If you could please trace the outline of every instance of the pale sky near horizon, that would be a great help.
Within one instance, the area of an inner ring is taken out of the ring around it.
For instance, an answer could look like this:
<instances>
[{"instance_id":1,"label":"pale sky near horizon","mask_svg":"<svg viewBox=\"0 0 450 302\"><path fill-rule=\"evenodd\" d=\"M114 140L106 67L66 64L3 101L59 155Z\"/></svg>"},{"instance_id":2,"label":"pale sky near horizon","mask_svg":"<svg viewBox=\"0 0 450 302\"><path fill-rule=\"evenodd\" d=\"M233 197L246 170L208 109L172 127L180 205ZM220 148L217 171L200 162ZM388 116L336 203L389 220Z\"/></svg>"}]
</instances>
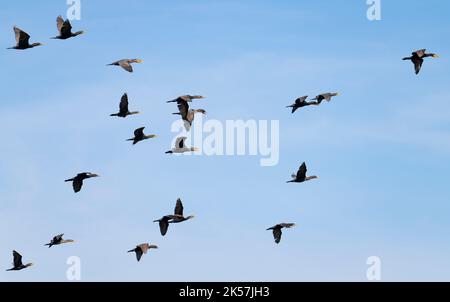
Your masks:
<instances>
[{"instance_id":1,"label":"pale sky near horizon","mask_svg":"<svg viewBox=\"0 0 450 302\"><path fill-rule=\"evenodd\" d=\"M72 22L75 31L84 30L86 35L65 41L48 40L56 34L56 16L66 14L66 0L18 1L3 2L0 14L2 101L0 105L0 126L3 132L0 156L0 281L66 281L67 257L80 256L82 281L366 281L367 257L378 256L382 261L382 281L450 281L450 188L447 174L450 167L449 26L447 1L382 1L382 20L371 22L366 17L366 0L276 1L237 0L131 1L82 0L81 20ZM280 162L275 167L260 167L260 156L166 156L175 133L170 132L176 106L165 102L183 94L201 94L207 97L193 105L208 110L205 120L278 120L280 124ZM195 220L172 226L164 239L153 221L172 211L177 198L182 197L187 215L196 214ZM301 109L293 116L287 108L298 96L338 91L342 95L319 107ZM15 24L30 34L32 42L43 42L47 45L26 51L5 50L15 44L12 28ZM415 76L412 63L400 60L421 47L442 56L438 59L427 59L419 76ZM304 160L312 173L320 176L320 180L296 186L285 183ZM102 177L87 181L81 193L75 194L64 180L84 171L99 173ZM123 93L128 92L131 108L143 113L125 120L111 118ZM281 245L275 245L271 233L264 230L278 222L296 222L298 227L284 231ZM161 248L144 256L140 264L126 251L143 242L155 243ZM141 125L160 137L134 146L125 141ZM11 267L13 248L36 266L20 272L4 272ZM107 64L122 58L142 58L145 63L136 65L133 75ZM60 232L77 243L49 249L43 245Z\"/></svg>"}]
</instances>

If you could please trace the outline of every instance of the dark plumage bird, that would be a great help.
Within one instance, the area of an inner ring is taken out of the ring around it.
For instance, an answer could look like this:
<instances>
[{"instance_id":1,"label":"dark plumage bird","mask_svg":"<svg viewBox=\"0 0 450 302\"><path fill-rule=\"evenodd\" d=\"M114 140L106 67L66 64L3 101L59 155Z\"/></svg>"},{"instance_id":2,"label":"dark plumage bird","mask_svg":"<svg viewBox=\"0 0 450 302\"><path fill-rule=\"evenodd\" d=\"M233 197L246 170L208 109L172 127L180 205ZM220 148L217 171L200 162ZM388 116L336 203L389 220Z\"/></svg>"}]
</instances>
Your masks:
<instances>
[{"instance_id":1,"label":"dark plumage bird","mask_svg":"<svg viewBox=\"0 0 450 302\"><path fill-rule=\"evenodd\" d=\"M87 172L83 173L80 173L75 177L74 178L65 180L65 182L73 182L73 188L75 193L76 193L80 192L83 185L83 181L87 179L98 177L99 177L99 175Z\"/></svg>"},{"instance_id":2,"label":"dark plumage bird","mask_svg":"<svg viewBox=\"0 0 450 302\"><path fill-rule=\"evenodd\" d=\"M292 175L293 180L286 182L289 183L301 183L315 179L319 179L318 178L317 176L306 176L307 170L307 168L306 163L303 163L299 169L297 173Z\"/></svg>"},{"instance_id":3,"label":"dark plumage bird","mask_svg":"<svg viewBox=\"0 0 450 302\"><path fill-rule=\"evenodd\" d=\"M312 101L317 101L317 105L319 105L321 104L323 100L325 100L329 102L331 101L332 97L339 96L339 93L323 93L325 94L321 94L315 97Z\"/></svg>"},{"instance_id":4,"label":"dark plumage bird","mask_svg":"<svg viewBox=\"0 0 450 302\"><path fill-rule=\"evenodd\" d=\"M143 244L136 246L136 248L129 251L127 252L130 253L134 252L136 253L136 257L138 262L140 261L143 255L143 254L147 254L148 250L153 249L158 249L158 246L154 245L151 245L147 243Z\"/></svg>"},{"instance_id":5,"label":"dark plumage bird","mask_svg":"<svg viewBox=\"0 0 450 302\"><path fill-rule=\"evenodd\" d=\"M84 34L84 31L78 31L74 33L72 31L72 26L69 20L65 20L61 17L63 16L58 16L57 19L57 29L59 33L59 35L55 37L51 38L52 39L57 39L64 40L78 36Z\"/></svg>"},{"instance_id":6,"label":"dark plumage bird","mask_svg":"<svg viewBox=\"0 0 450 302\"><path fill-rule=\"evenodd\" d=\"M33 266L33 263L29 263L25 265L22 262L22 257L18 252L14 251L13 252L13 265L14 267L6 271L19 271L27 268Z\"/></svg>"},{"instance_id":7,"label":"dark plumage bird","mask_svg":"<svg viewBox=\"0 0 450 302\"><path fill-rule=\"evenodd\" d=\"M144 132L145 127L141 127L141 128L135 130L134 135L136 137L126 140L129 141L133 141L133 145L137 144L137 143L147 139L149 139L157 137L156 135L145 135Z\"/></svg>"},{"instance_id":8,"label":"dark plumage bird","mask_svg":"<svg viewBox=\"0 0 450 302\"><path fill-rule=\"evenodd\" d=\"M189 105L189 101L179 98L177 100L179 112L177 113L172 113L175 115L181 115L182 118L185 124L185 127L187 131L189 131L195 118L195 113L200 113L204 115L207 113L204 109L190 109Z\"/></svg>"},{"instance_id":9,"label":"dark plumage bird","mask_svg":"<svg viewBox=\"0 0 450 302\"><path fill-rule=\"evenodd\" d=\"M135 115L141 113L138 111L129 112L129 105L128 96L126 92L122 97L121 100L119 108L120 108L119 113L109 115L112 116L124 118L125 118L130 115Z\"/></svg>"},{"instance_id":10,"label":"dark plumage bird","mask_svg":"<svg viewBox=\"0 0 450 302\"><path fill-rule=\"evenodd\" d=\"M439 57L437 54L431 53L426 53L426 49L421 49L423 50L420 50L413 52L411 57L406 57L402 59L405 60L411 60L414 65L416 75L420 73L424 60L424 58L430 57L434 58L438 58Z\"/></svg>"},{"instance_id":11,"label":"dark plumage bird","mask_svg":"<svg viewBox=\"0 0 450 302\"><path fill-rule=\"evenodd\" d=\"M50 248L55 245L60 245L68 243L74 243L74 240L69 240L71 239L65 240L63 238L64 234L62 234L55 236L50 242L50 243L44 245L47 246Z\"/></svg>"},{"instance_id":12,"label":"dark plumage bird","mask_svg":"<svg viewBox=\"0 0 450 302\"><path fill-rule=\"evenodd\" d=\"M287 106L287 108L292 108L292 113L294 113L300 108L301 108L314 105L319 105L319 102L315 101L311 102L307 102L306 100L308 97L309 96L304 96L299 98L298 98L293 105Z\"/></svg>"},{"instance_id":13,"label":"dark plumage bird","mask_svg":"<svg viewBox=\"0 0 450 302\"><path fill-rule=\"evenodd\" d=\"M158 220L153 221L155 222L159 222L160 231L163 237L164 236L165 236L167 232L170 223L180 223L194 218L194 216L193 215L185 217L184 216L183 211L184 213L184 208L181 199L178 199L175 206L174 215L167 215Z\"/></svg>"},{"instance_id":14,"label":"dark plumage bird","mask_svg":"<svg viewBox=\"0 0 450 302\"><path fill-rule=\"evenodd\" d=\"M291 228L297 226L293 223L282 223L267 229L267 231L272 230L273 230L273 234L275 241L275 243L279 244L281 240L282 234L282 229L285 228Z\"/></svg>"},{"instance_id":15,"label":"dark plumage bird","mask_svg":"<svg viewBox=\"0 0 450 302\"><path fill-rule=\"evenodd\" d=\"M119 66L123 68L125 70L131 73L133 72L133 68L131 64L134 63L141 63L144 61L140 59L123 59L107 65L108 66Z\"/></svg>"},{"instance_id":16,"label":"dark plumage bird","mask_svg":"<svg viewBox=\"0 0 450 302\"><path fill-rule=\"evenodd\" d=\"M27 33L16 27L13 28L15 34L16 44L16 46L8 48L9 49L23 50L32 48L44 45L41 43L35 43L31 44L29 43L30 37Z\"/></svg>"}]
</instances>

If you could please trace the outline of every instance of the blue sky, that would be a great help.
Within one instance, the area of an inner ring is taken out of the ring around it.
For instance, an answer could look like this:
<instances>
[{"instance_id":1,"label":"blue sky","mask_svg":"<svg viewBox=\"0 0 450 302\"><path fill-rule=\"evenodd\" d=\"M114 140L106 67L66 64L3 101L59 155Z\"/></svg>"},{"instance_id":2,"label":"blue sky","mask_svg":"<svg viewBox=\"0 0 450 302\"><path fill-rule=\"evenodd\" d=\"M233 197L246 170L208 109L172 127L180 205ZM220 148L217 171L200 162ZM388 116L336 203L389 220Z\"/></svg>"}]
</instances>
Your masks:
<instances>
[{"instance_id":1,"label":"blue sky","mask_svg":"<svg viewBox=\"0 0 450 302\"><path fill-rule=\"evenodd\" d=\"M383 281L450 281L450 245L449 240L450 191L447 172L450 166L449 40L450 28L447 16L450 6L446 1L382 1L382 21L371 22L366 19L367 1L146 1L130 0L120 6L114 1L82 0L82 19L72 22L75 30L85 30L87 35L67 41L48 40L56 34L55 18L68 10L65 1L12 1L2 4L0 15L2 101L0 105L1 146L0 151L0 281L66 281L67 257L80 256L83 281L366 281L366 258L377 255L382 261ZM164 102L186 93L208 96L201 104L208 112L208 120L280 120L280 163L274 167L260 167L258 157L165 156L174 135L170 130L174 108ZM171 227L167 237L162 238L153 220L172 211L177 197L183 198L186 214L196 214L195 220ZM338 90L341 96L318 108L306 108L293 115L285 108L298 96ZM419 76L414 75L412 64L400 59L421 47L442 55L439 60L428 60ZM24 52L5 50L14 44L13 25L19 26L44 46ZM88 182L80 194L75 195L63 180L85 170L99 173L103 177ZM127 91L133 108L141 110L144 114L124 120L110 118L122 94ZM317 181L298 186L284 183L304 160L312 173L322 177ZM161 247L138 263L125 251L142 242L156 243ZM37 266L19 273L7 273L13 248L23 253L25 262L34 262ZM280 222L297 222L298 228L286 231L281 244L277 247L266 228ZM124 141L141 125L160 138L133 147ZM132 74L104 65L118 59L139 57L145 60ZM59 232L78 243L49 250L42 245Z\"/></svg>"}]
</instances>

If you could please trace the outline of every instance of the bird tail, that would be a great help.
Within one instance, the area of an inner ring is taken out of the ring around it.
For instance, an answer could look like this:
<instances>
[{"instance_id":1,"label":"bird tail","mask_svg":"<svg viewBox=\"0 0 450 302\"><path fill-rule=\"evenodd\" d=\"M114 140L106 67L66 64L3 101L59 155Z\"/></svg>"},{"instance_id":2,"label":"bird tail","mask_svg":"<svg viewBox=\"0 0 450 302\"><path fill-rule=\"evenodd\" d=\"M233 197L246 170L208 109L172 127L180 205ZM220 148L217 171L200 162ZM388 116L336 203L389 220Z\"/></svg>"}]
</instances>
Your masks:
<instances>
[{"instance_id":1,"label":"bird tail","mask_svg":"<svg viewBox=\"0 0 450 302\"><path fill-rule=\"evenodd\" d=\"M174 115L181 115L181 113L171 113Z\"/></svg>"},{"instance_id":2,"label":"bird tail","mask_svg":"<svg viewBox=\"0 0 450 302\"><path fill-rule=\"evenodd\" d=\"M117 112L116 114L112 114L109 116L113 117L117 117L118 116Z\"/></svg>"},{"instance_id":3,"label":"bird tail","mask_svg":"<svg viewBox=\"0 0 450 302\"><path fill-rule=\"evenodd\" d=\"M72 178L73 179L68 179L64 181L66 182L70 182L75 180Z\"/></svg>"},{"instance_id":4,"label":"bird tail","mask_svg":"<svg viewBox=\"0 0 450 302\"><path fill-rule=\"evenodd\" d=\"M401 60L410 60L410 58L408 57L406 57Z\"/></svg>"},{"instance_id":5,"label":"bird tail","mask_svg":"<svg viewBox=\"0 0 450 302\"><path fill-rule=\"evenodd\" d=\"M50 244L46 244L43 246L48 246L50 249L52 246L52 244L48 243Z\"/></svg>"},{"instance_id":6,"label":"bird tail","mask_svg":"<svg viewBox=\"0 0 450 302\"><path fill-rule=\"evenodd\" d=\"M166 154L173 154L173 151L168 151L166 152L164 153Z\"/></svg>"},{"instance_id":7,"label":"bird tail","mask_svg":"<svg viewBox=\"0 0 450 302\"><path fill-rule=\"evenodd\" d=\"M127 253L135 252L135 250L133 248L131 251L130 249Z\"/></svg>"},{"instance_id":8,"label":"bird tail","mask_svg":"<svg viewBox=\"0 0 450 302\"><path fill-rule=\"evenodd\" d=\"M287 183L294 183L296 181L294 180L289 180L291 181L287 181Z\"/></svg>"}]
</instances>

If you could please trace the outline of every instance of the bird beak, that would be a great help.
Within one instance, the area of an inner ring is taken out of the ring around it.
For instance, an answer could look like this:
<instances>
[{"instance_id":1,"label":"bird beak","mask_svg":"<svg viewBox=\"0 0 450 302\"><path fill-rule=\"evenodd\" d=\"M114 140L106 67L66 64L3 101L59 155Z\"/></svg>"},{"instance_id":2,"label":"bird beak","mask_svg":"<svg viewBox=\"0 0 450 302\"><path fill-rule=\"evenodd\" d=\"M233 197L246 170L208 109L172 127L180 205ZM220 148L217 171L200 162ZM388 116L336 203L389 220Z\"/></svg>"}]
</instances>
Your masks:
<instances>
[{"instance_id":1,"label":"bird beak","mask_svg":"<svg viewBox=\"0 0 450 302\"><path fill-rule=\"evenodd\" d=\"M439 58L440 56L436 54L435 55L434 53L433 58Z\"/></svg>"},{"instance_id":2,"label":"bird beak","mask_svg":"<svg viewBox=\"0 0 450 302\"><path fill-rule=\"evenodd\" d=\"M135 63L143 63L143 60L139 59L135 61L137 62Z\"/></svg>"},{"instance_id":3,"label":"bird beak","mask_svg":"<svg viewBox=\"0 0 450 302\"><path fill-rule=\"evenodd\" d=\"M336 96L339 96L341 94L338 92L337 91Z\"/></svg>"},{"instance_id":4,"label":"bird beak","mask_svg":"<svg viewBox=\"0 0 450 302\"><path fill-rule=\"evenodd\" d=\"M95 177L99 177L101 176L97 174L95 174L91 176Z\"/></svg>"}]
</instances>

